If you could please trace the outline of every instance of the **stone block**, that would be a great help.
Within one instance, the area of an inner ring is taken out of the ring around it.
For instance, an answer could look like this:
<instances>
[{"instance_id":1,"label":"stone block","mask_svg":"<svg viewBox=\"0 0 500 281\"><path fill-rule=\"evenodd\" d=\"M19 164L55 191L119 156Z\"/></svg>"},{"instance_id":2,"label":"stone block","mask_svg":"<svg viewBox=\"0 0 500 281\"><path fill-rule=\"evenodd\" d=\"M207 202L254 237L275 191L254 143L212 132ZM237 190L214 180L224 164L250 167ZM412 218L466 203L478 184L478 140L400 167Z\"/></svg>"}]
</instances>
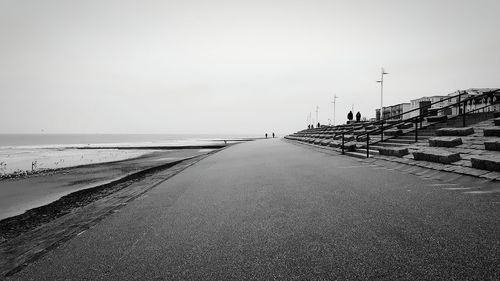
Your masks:
<instances>
[{"instance_id":1,"label":"stone block","mask_svg":"<svg viewBox=\"0 0 500 281\"><path fill-rule=\"evenodd\" d=\"M480 157L472 157L471 159L472 167L478 169L486 170L491 171L495 171L500 172L500 159L497 157L487 157L484 156Z\"/></svg>"},{"instance_id":2,"label":"stone block","mask_svg":"<svg viewBox=\"0 0 500 281\"><path fill-rule=\"evenodd\" d=\"M461 138L453 137L435 137L437 138L432 138L428 140L429 142L429 146L434 147L454 147L462 144L462 140Z\"/></svg>"},{"instance_id":3,"label":"stone block","mask_svg":"<svg viewBox=\"0 0 500 281\"><path fill-rule=\"evenodd\" d=\"M357 136L365 133L367 131L363 130L355 130L354 132L353 130L353 135Z\"/></svg>"},{"instance_id":4,"label":"stone block","mask_svg":"<svg viewBox=\"0 0 500 281\"><path fill-rule=\"evenodd\" d=\"M500 126L500 116L499 118L495 118L494 121L494 125L496 126Z\"/></svg>"},{"instance_id":5,"label":"stone block","mask_svg":"<svg viewBox=\"0 0 500 281\"><path fill-rule=\"evenodd\" d=\"M484 128L484 134L485 138L487 136L500 136L500 127L496 128L498 127L491 127L489 128Z\"/></svg>"},{"instance_id":6,"label":"stone block","mask_svg":"<svg viewBox=\"0 0 500 281\"><path fill-rule=\"evenodd\" d=\"M313 143L317 145L320 145L321 141L321 139L317 138L313 140L315 141Z\"/></svg>"},{"instance_id":7,"label":"stone block","mask_svg":"<svg viewBox=\"0 0 500 281\"><path fill-rule=\"evenodd\" d=\"M336 147L340 147L341 143L342 142L336 141L331 141L328 146L338 148Z\"/></svg>"},{"instance_id":8,"label":"stone block","mask_svg":"<svg viewBox=\"0 0 500 281\"><path fill-rule=\"evenodd\" d=\"M426 150L424 151L417 151L413 152L413 156L415 160L421 160L446 164L450 164L452 163L460 160L460 154L446 151L436 150Z\"/></svg>"},{"instance_id":9,"label":"stone block","mask_svg":"<svg viewBox=\"0 0 500 281\"><path fill-rule=\"evenodd\" d=\"M474 133L474 129L471 127L458 127L454 128L443 128L436 130L436 135L439 136L465 136L470 135Z\"/></svg>"},{"instance_id":10,"label":"stone block","mask_svg":"<svg viewBox=\"0 0 500 281\"><path fill-rule=\"evenodd\" d=\"M382 148L378 148L380 155L385 155L390 156L401 157L406 155L409 154L408 149L409 148L398 148L388 147L384 147Z\"/></svg>"},{"instance_id":11,"label":"stone block","mask_svg":"<svg viewBox=\"0 0 500 281\"><path fill-rule=\"evenodd\" d=\"M325 146L326 146L332 141L328 139L323 139L320 143L320 145Z\"/></svg>"},{"instance_id":12,"label":"stone block","mask_svg":"<svg viewBox=\"0 0 500 281\"><path fill-rule=\"evenodd\" d=\"M356 143L352 142L346 142L348 143L344 143L344 149L348 151L351 151L352 152L356 150Z\"/></svg>"},{"instance_id":13,"label":"stone block","mask_svg":"<svg viewBox=\"0 0 500 281\"><path fill-rule=\"evenodd\" d=\"M500 151L500 140L496 140L492 141L486 141L484 142L485 148L486 150L499 151Z\"/></svg>"},{"instance_id":14,"label":"stone block","mask_svg":"<svg viewBox=\"0 0 500 281\"><path fill-rule=\"evenodd\" d=\"M385 124L386 123L390 125L394 124L401 121L402 120L396 119L388 119L390 120L385 120Z\"/></svg>"},{"instance_id":15,"label":"stone block","mask_svg":"<svg viewBox=\"0 0 500 281\"><path fill-rule=\"evenodd\" d=\"M392 129L384 130L384 135L391 136L398 136L402 134L402 130L400 129L394 129L396 128Z\"/></svg>"},{"instance_id":16,"label":"stone block","mask_svg":"<svg viewBox=\"0 0 500 281\"><path fill-rule=\"evenodd\" d=\"M401 124L396 127L399 129L406 129L411 128L415 125L412 123L403 123L405 124Z\"/></svg>"},{"instance_id":17,"label":"stone block","mask_svg":"<svg viewBox=\"0 0 500 281\"><path fill-rule=\"evenodd\" d=\"M352 135L344 135L344 142L349 142L354 140L356 138ZM342 140L342 137L339 139Z\"/></svg>"},{"instance_id":18,"label":"stone block","mask_svg":"<svg viewBox=\"0 0 500 281\"><path fill-rule=\"evenodd\" d=\"M443 116L431 116L426 118L428 122L443 122L447 120L449 118L445 115L441 115Z\"/></svg>"}]
</instances>

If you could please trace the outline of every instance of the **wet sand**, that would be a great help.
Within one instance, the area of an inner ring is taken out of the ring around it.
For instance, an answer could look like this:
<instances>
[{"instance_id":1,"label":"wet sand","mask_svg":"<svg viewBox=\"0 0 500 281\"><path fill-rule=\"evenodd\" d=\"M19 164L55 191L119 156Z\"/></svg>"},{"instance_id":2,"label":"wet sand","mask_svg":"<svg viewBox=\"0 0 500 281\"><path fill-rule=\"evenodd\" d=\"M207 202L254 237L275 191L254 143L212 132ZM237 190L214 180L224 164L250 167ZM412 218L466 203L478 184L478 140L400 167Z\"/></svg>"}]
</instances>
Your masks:
<instances>
[{"instance_id":1,"label":"wet sand","mask_svg":"<svg viewBox=\"0 0 500 281\"><path fill-rule=\"evenodd\" d=\"M47 204L73 192L101 185L115 181L125 176L147 169L178 160L206 153L211 149L195 149L166 150L155 151L136 158L119 161L81 166L50 171L18 179L6 179L0 180L0 220L21 214L27 210Z\"/></svg>"}]
</instances>

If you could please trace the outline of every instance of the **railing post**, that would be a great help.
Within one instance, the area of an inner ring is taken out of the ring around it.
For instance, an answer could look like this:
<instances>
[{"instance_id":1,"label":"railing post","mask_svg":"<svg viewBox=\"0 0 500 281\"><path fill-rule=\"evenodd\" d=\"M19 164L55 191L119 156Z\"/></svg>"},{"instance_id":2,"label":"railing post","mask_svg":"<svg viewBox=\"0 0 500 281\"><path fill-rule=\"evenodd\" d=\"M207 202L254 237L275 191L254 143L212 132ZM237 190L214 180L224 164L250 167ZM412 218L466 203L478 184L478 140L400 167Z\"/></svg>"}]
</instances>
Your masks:
<instances>
[{"instance_id":1,"label":"railing post","mask_svg":"<svg viewBox=\"0 0 500 281\"><path fill-rule=\"evenodd\" d=\"M383 141L383 128L384 124L382 120L381 125L381 141Z\"/></svg>"},{"instance_id":2,"label":"railing post","mask_svg":"<svg viewBox=\"0 0 500 281\"><path fill-rule=\"evenodd\" d=\"M369 157L369 133L367 133L367 137L366 152L367 150L366 154L368 159Z\"/></svg>"},{"instance_id":3,"label":"railing post","mask_svg":"<svg viewBox=\"0 0 500 281\"><path fill-rule=\"evenodd\" d=\"M415 142L418 142L418 118L416 118L415 121Z\"/></svg>"},{"instance_id":4,"label":"railing post","mask_svg":"<svg viewBox=\"0 0 500 281\"><path fill-rule=\"evenodd\" d=\"M342 154L344 154L344 131L342 134L342 147L341 145L342 150Z\"/></svg>"},{"instance_id":5,"label":"railing post","mask_svg":"<svg viewBox=\"0 0 500 281\"><path fill-rule=\"evenodd\" d=\"M467 101L465 99L463 107L463 115L462 119L463 127L467 126L466 125L466 105Z\"/></svg>"}]
</instances>

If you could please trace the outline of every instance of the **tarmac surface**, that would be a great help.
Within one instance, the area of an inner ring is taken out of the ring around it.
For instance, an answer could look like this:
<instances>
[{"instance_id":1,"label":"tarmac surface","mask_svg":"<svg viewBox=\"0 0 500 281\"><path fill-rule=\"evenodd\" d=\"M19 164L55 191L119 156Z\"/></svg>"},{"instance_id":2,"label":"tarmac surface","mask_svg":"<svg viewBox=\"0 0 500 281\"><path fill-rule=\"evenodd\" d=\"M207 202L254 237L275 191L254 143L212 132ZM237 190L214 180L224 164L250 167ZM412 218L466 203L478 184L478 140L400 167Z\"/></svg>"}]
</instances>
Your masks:
<instances>
[{"instance_id":1,"label":"tarmac surface","mask_svg":"<svg viewBox=\"0 0 500 281\"><path fill-rule=\"evenodd\" d=\"M254 141L233 146L204 159L161 184L105 219L101 223L77 236L26 267L7 280L500 280L500 193L466 193L467 187L457 183L426 178L395 170L385 169L344 156L327 154L275 139Z\"/></svg>"}]
</instances>

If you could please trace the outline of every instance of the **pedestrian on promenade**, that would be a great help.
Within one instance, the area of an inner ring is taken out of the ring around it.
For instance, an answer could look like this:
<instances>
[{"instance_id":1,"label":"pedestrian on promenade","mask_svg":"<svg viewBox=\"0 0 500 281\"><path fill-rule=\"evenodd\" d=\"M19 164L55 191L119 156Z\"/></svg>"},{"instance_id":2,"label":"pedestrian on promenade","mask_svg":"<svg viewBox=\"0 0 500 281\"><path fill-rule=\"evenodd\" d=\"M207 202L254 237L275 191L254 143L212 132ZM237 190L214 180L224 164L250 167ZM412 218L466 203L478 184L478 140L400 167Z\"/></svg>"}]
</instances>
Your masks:
<instances>
[{"instance_id":1,"label":"pedestrian on promenade","mask_svg":"<svg viewBox=\"0 0 500 281\"><path fill-rule=\"evenodd\" d=\"M361 115L359 111L358 111L356 115L356 121L359 122L360 122L361 118Z\"/></svg>"},{"instance_id":2,"label":"pedestrian on promenade","mask_svg":"<svg viewBox=\"0 0 500 281\"><path fill-rule=\"evenodd\" d=\"M273 131L272 136L274 139L275 137L275 133Z\"/></svg>"},{"instance_id":3,"label":"pedestrian on promenade","mask_svg":"<svg viewBox=\"0 0 500 281\"><path fill-rule=\"evenodd\" d=\"M353 120L353 115L352 111L350 111L347 116L348 120L351 121Z\"/></svg>"},{"instance_id":4,"label":"pedestrian on promenade","mask_svg":"<svg viewBox=\"0 0 500 281\"><path fill-rule=\"evenodd\" d=\"M266 140L268 136L266 132L265 135Z\"/></svg>"},{"instance_id":5,"label":"pedestrian on promenade","mask_svg":"<svg viewBox=\"0 0 500 281\"><path fill-rule=\"evenodd\" d=\"M320 122L317 123L317 128L320 128Z\"/></svg>"}]
</instances>

